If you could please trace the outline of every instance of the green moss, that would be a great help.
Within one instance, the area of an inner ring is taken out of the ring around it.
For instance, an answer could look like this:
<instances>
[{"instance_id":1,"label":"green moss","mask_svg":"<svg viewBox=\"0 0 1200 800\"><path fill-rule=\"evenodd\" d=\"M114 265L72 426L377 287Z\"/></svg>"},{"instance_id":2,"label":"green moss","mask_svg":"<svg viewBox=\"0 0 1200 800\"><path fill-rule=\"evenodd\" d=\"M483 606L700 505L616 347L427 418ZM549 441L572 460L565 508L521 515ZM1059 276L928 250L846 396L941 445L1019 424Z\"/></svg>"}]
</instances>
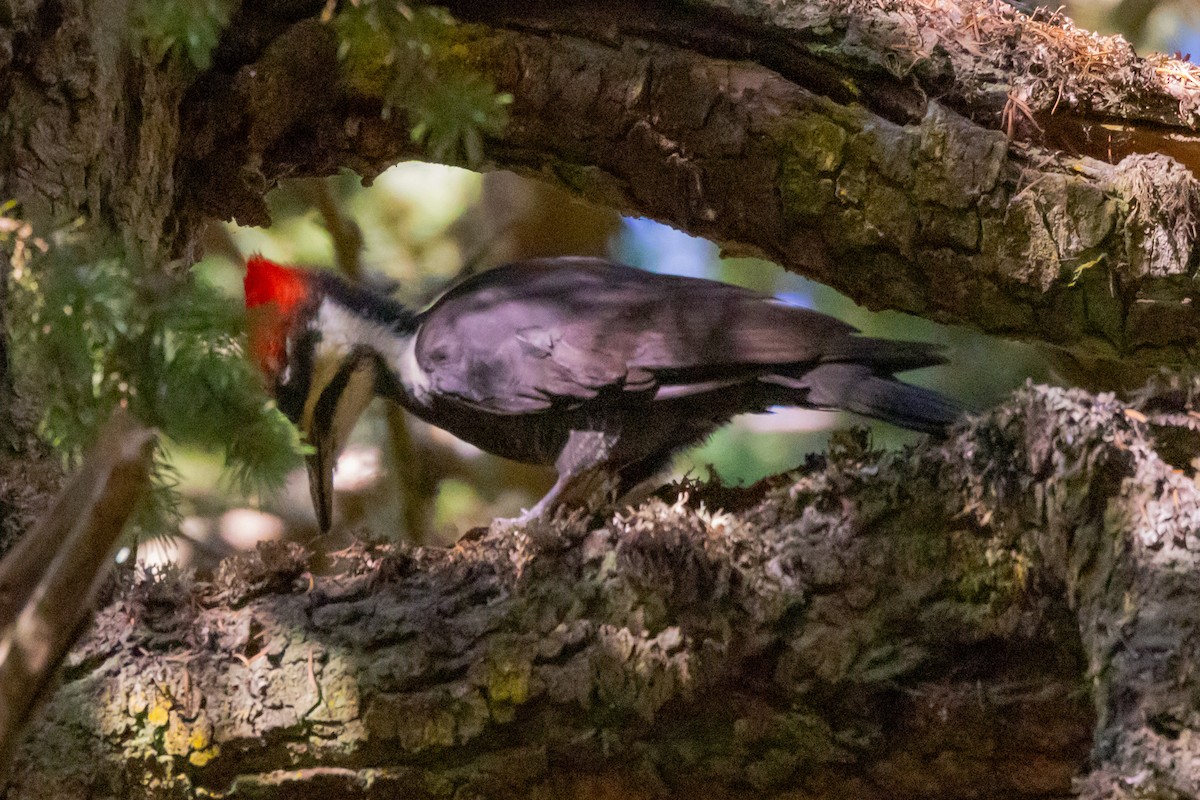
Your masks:
<instances>
[{"instance_id":1,"label":"green moss","mask_svg":"<svg viewBox=\"0 0 1200 800\"><path fill-rule=\"evenodd\" d=\"M515 707L527 702L531 695L530 682L532 666L528 658L523 656L519 647L500 646L492 648L486 660L486 689L492 717L501 723L513 719Z\"/></svg>"},{"instance_id":2,"label":"green moss","mask_svg":"<svg viewBox=\"0 0 1200 800\"><path fill-rule=\"evenodd\" d=\"M921 615L922 624L930 630L971 640L998 633L997 626L1004 625L1009 610L1023 602L1027 591L1031 565L1028 555L1013 543L1000 539L983 537L976 531L960 530L945 533L949 545L944 574L957 576L942 588L942 599L928 605Z\"/></svg>"},{"instance_id":3,"label":"green moss","mask_svg":"<svg viewBox=\"0 0 1200 800\"><path fill-rule=\"evenodd\" d=\"M877 237L877 243L886 245L906 254L911 252L917 229L917 222L915 210L908 198L901 190L885 183L868 184L862 204L862 208L865 224L864 229L868 235Z\"/></svg>"},{"instance_id":4,"label":"green moss","mask_svg":"<svg viewBox=\"0 0 1200 800\"><path fill-rule=\"evenodd\" d=\"M913 197L922 202L929 202L948 209L968 209L976 206L995 190L1007 159L1008 142L1004 132L982 129L937 103L930 103L926 117L922 120L916 140L919 165L912 177ZM911 165L915 162L910 158L907 163Z\"/></svg>"},{"instance_id":5,"label":"green moss","mask_svg":"<svg viewBox=\"0 0 1200 800\"><path fill-rule=\"evenodd\" d=\"M369 738L380 741L395 740L402 749L411 752L461 745L473 739L483 731L491 718L487 703L480 691L463 683L413 695L394 695L380 694L373 697L364 714L364 722Z\"/></svg>"},{"instance_id":6,"label":"green moss","mask_svg":"<svg viewBox=\"0 0 1200 800\"><path fill-rule=\"evenodd\" d=\"M1017 601L1025 589L1029 570L1029 559L1018 550L986 541L979 547L968 547L966 553L958 552L951 568L959 571L959 577L953 586L955 598L962 602L986 606L994 610L999 610Z\"/></svg>"},{"instance_id":7,"label":"green moss","mask_svg":"<svg viewBox=\"0 0 1200 800\"><path fill-rule=\"evenodd\" d=\"M834 183L832 177L842 165L848 134L843 128L818 114L800 114L790 118L775 131L774 136L779 145L780 169L780 188L786 214L792 218L819 216L834 199Z\"/></svg>"}]
</instances>

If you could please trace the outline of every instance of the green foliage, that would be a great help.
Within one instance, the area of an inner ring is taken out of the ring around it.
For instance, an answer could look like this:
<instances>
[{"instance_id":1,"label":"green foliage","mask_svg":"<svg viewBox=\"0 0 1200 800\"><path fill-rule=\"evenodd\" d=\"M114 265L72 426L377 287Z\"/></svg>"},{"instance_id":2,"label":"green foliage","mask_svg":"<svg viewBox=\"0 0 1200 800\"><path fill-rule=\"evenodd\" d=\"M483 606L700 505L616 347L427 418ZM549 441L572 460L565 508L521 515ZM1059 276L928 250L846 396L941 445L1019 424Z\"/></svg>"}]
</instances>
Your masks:
<instances>
[{"instance_id":1,"label":"green foliage","mask_svg":"<svg viewBox=\"0 0 1200 800\"><path fill-rule=\"evenodd\" d=\"M398 107L411 114L413 140L424 145L433 160L478 165L483 159L483 135L499 133L507 123L511 94L497 93L492 82L469 64L470 49L460 40L461 29L447 12L436 7L370 0L347 3L334 20L341 40L340 51L348 84L357 91L383 99L385 117Z\"/></svg>"},{"instance_id":2,"label":"green foliage","mask_svg":"<svg viewBox=\"0 0 1200 800\"><path fill-rule=\"evenodd\" d=\"M198 70L205 70L211 66L211 54L218 43L221 32L229 23L233 7L231 0L142 0L137 31L140 39L145 42L156 59L161 60L170 52L185 56L190 64Z\"/></svg>"},{"instance_id":3,"label":"green foliage","mask_svg":"<svg viewBox=\"0 0 1200 800\"><path fill-rule=\"evenodd\" d=\"M14 277L11 323L16 365L24 365L23 381L45 395L44 436L71 461L76 460L115 405L123 406L176 442L207 448L221 442L231 474L245 490L281 483L301 448L297 433L265 395L241 348L242 304L193 276L172 277L129 260L116 247L87 243L94 232L78 228L58 233L46 254L36 257ZM169 508L173 472L159 461L160 511Z\"/></svg>"}]
</instances>

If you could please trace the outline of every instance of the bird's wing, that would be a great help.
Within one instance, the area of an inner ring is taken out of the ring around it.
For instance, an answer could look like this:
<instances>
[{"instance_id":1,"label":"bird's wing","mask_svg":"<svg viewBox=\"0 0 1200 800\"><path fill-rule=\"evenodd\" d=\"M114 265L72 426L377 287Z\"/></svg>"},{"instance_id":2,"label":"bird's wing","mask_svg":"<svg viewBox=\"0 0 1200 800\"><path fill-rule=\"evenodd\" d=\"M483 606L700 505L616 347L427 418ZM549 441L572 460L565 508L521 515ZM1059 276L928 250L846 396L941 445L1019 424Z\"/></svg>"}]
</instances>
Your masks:
<instances>
[{"instance_id":1,"label":"bird's wing","mask_svg":"<svg viewBox=\"0 0 1200 800\"><path fill-rule=\"evenodd\" d=\"M527 413L595 398L603 390L689 392L687 387L766 373L773 365L817 362L854 339L854 328L828 316L785 304L768 295L712 281L654 274L597 259L571 258L523 262L482 273L451 290L422 315L415 351L418 364L429 378L432 390L496 413Z\"/></svg>"}]
</instances>

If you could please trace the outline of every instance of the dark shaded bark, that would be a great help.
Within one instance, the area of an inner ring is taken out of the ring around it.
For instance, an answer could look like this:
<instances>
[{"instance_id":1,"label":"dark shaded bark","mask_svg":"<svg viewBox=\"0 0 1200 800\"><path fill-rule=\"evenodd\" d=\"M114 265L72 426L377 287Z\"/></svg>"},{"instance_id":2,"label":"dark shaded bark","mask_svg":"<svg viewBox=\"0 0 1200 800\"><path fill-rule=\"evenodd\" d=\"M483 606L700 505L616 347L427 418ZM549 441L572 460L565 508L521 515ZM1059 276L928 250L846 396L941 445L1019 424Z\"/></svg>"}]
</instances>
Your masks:
<instances>
[{"instance_id":1,"label":"dark shaded bark","mask_svg":"<svg viewBox=\"0 0 1200 800\"><path fill-rule=\"evenodd\" d=\"M776 8L757 3L544 4L457 3L452 10L480 23L460 30L470 62L515 96L512 123L486 150L490 163L560 182L594 200L660 219L830 283L870 307L896 309L1053 344L1083 364L1111 362L1099 379L1114 377L1114 360L1136 379L1135 365L1190 362L1200 325L1190 291L1199 197L1193 175L1158 152L1187 157L1200 77L1194 66L1165 59L1139 60L1123 42L1080 32L1061 19L1031 20L1004 6L971 1L927 11L920 5L829 1ZM370 176L401 158L416 156L403 112L383 123L377 98L358 96L325 79L337 69L334 32L307 18L267 42L242 30L230 38L219 67L193 88L185 103L184 172L192 210L264 222L263 190L281 174L331 172L343 165ZM244 14L250 32L285 26L271 11Z\"/></svg>"},{"instance_id":2,"label":"dark shaded bark","mask_svg":"<svg viewBox=\"0 0 1200 800\"><path fill-rule=\"evenodd\" d=\"M1105 397L1031 387L947 441L901 454L868 452L852 442L797 475L746 491L693 485L677 501L652 501L636 511L518 531L489 531L450 550L379 547L325 555L277 545L226 563L210 583L177 576L140 581L101 614L30 740L12 797L191 797L205 791L241 797L332 796L496 797L587 796L601 786L626 788L633 796L804 797L1064 797L1091 752L1098 761L1083 796L1116 797L1137 775L1142 789L1192 796L1200 789L1189 701L1196 683L1196 484L1159 458L1140 413Z\"/></svg>"},{"instance_id":3,"label":"dark shaded bark","mask_svg":"<svg viewBox=\"0 0 1200 800\"><path fill-rule=\"evenodd\" d=\"M1146 426L1111 398L1031 389L942 445L895 457L842 448L830 462L750 496L697 487L689 504L653 505L605 524L488 534L451 550L370 550L329 557L276 548L228 564L207 584L175 576L123 588L72 660L18 764L11 797L272 796L540 796L600 793L934 797L1060 797L1086 768L1085 797L1200 792L1194 762L1196 485L1154 449L1195 447L1151 443ZM510 127L486 144L488 163L557 181L594 200L655 217L834 284L860 301L1048 342L1118 381L1148 365L1190 363L1200 327L1194 302L1196 179L1161 149L1186 158L1196 109L1196 68L1166 59L1138 60L1124 44L1078 32L1058 19L1031 20L994 3L839 0L786 4L711 0L701 3L453 3L466 58L515 98ZM338 79L337 43L315 3L258 3L239 12L207 73L197 76L127 40L132 8L122 2L32 1L14 7L0 39L0 180L41 232L78 216L149 268L178 271L206 214L264 222L263 195L279 177L355 169L367 177L417 152L402 107L384 122L379 98L353 94ZM28 404L0 407L0 419L20 435L0 453L0 526L21 531L58 474Z\"/></svg>"},{"instance_id":4,"label":"dark shaded bark","mask_svg":"<svg viewBox=\"0 0 1200 800\"><path fill-rule=\"evenodd\" d=\"M37 416L30 402L18 393L11 370L10 345L5 319L8 295L9 265L4 255L0 253L0 553L6 552L22 533L30 528L37 516L45 507L45 501L58 487L62 478L60 462L37 434Z\"/></svg>"},{"instance_id":5,"label":"dark shaded bark","mask_svg":"<svg viewBox=\"0 0 1200 800\"><path fill-rule=\"evenodd\" d=\"M8 286L10 278L10 269L7 257L0 253L0 408L5 408L12 403L13 389L10 367L7 316L6 312L9 302L9 293ZM11 435L8 431L11 422L6 419L6 415L0 415L0 442L6 441Z\"/></svg>"},{"instance_id":6,"label":"dark shaded bark","mask_svg":"<svg viewBox=\"0 0 1200 800\"><path fill-rule=\"evenodd\" d=\"M156 261L166 252L174 255L178 241L168 233L173 204L171 174L178 134L176 105L183 88L178 69L162 69L135 57L129 42L130 12L127 3L29 2L7 7L0 36L0 131L0 199L18 201L17 216L32 223L36 236L48 236L53 229L81 217L93 222L98 238L117 238L133 258ZM60 460L39 437L40 400L20 376L35 366L9 363L8 390L0 410L0 518L0 547L7 547L45 508L63 479ZM6 262L4 287L7 293L10 276Z\"/></svg>"}]
</instances>

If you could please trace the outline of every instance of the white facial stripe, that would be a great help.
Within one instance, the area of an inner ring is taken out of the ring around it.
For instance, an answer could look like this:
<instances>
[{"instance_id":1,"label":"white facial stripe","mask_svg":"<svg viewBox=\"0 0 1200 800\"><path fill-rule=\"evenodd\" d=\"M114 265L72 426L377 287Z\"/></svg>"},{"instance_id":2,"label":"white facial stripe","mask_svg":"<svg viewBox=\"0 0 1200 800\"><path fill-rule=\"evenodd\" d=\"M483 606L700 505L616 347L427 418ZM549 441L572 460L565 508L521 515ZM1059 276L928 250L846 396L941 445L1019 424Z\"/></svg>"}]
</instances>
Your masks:
<instances>
[{"instance_id":1,"label":"white facial stripe","mask_svg":"<svg viewBox=\"0 0 1200 800\"><path fill-rule=\"evenodd\" d=\"M310 386L301 418L301 429L311 430L313 416L317 402L333 378L356 346L361 344L372 348L383 354L387 341L383 329L352 314L328 298L323 298L320 304L314 325L321 335L313 354Z\"/></svg>"},{"instance_id":2,"label":"white facial stripe","mask_svg":"<svg viewBox=\"0 0 1200 800\"><path fill-rule=\"evenodd\" d=\"M314 356L313 381L305 411L305 421L311 421L311 408L340 365L355 347L365 347L377 353L406 390L419 400L427 396L430 388L430 377L418 364L415 352L416 333L398 335L394 330L356 315L328 298L324 298L319 306L316 323L321 333L321 338ZM332 363L327 373L323 368L323 362L328 357Z\"/></svg>"},{"instance_id":3,"label":"white facial stripe","mask_svg":"<svg viewBox=\"0 0 1200 800\"><path fill-rule=\"evenodd\" d=\"M325 297L318 308L317 323L322 335L322 343L333 349L348 354L355 346L365 346L375 351L388 362L394 362L399 358L403 345L403 339L382 325L362 318L348 311L335 302Z\"/></svg>"}]
</instances>

